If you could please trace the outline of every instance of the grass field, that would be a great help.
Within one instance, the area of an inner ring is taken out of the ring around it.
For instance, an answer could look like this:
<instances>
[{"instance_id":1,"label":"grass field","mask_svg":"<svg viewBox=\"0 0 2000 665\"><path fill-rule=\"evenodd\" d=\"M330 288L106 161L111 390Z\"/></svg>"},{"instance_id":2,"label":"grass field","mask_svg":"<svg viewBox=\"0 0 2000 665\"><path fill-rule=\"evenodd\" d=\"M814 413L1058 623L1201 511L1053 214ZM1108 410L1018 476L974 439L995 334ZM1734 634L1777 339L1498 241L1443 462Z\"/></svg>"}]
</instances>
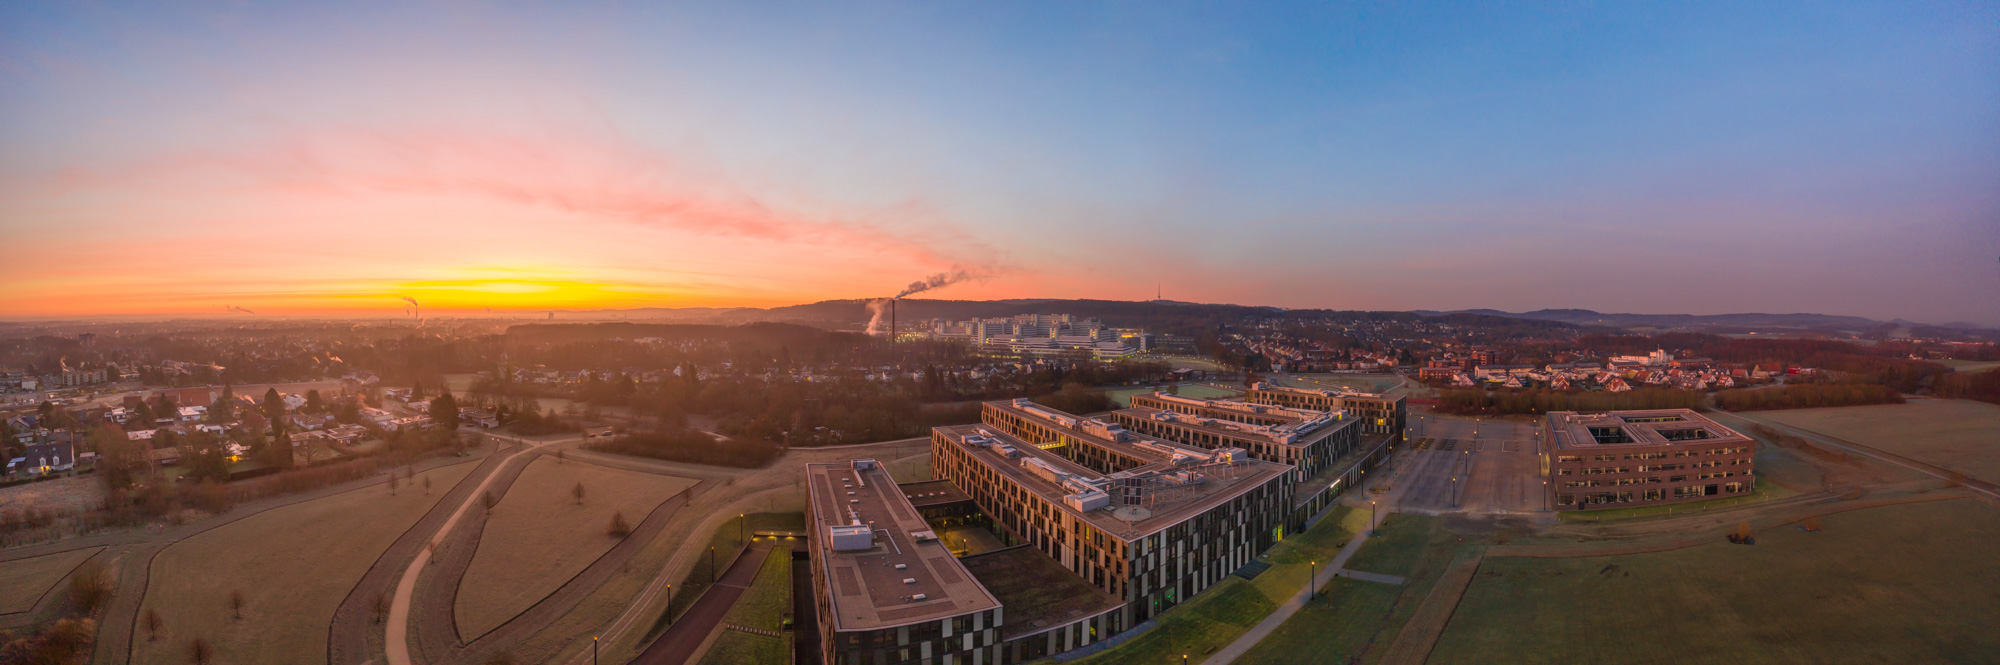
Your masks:
<instances>
[{"instance_id":1,"label":"grass field","mask_svg":"<svg viewBox=\"0 0 2000 665\"><path fill-rule=\"evenodd\" d=\"M1991 630L2000 611L2000 564L1990 549L2000 538L2000 511L1970 499L1880 507L1825 516L1821 533L1808 533L1789 527L1758 532L1755 547L1721 543L1660 553L1567 559L1487 558L1431 655L1430 664L1493 662L1494 653L1524 656L1515 662L1664 664L1719 662L1749 665L1768 663L1897 663L1992 662L2000 651L2000 631Z\"/></svg>"},{"instance_id":2,"label":"grass field","mask_svg":"<svg viewBox=\"0 0 2000 665\"><path fill-rule=\"evenodd\" d=\"M903 483L925 481L931 480L930 463L932 458L928 452L902 459L884 463L884 466L896 482Z\"/></svg>"},{"instance_id":3,"label":"grass field","mask_svg":"<svg viewBox=\"0 0 2000 665\"><path fill-rule=\"evenodd\" d=\"M677 617L691 605L722 571L727 569L729 560L744 543L738 533L753 534L760 530L802 532L805 528L804 513L749 513L742 520L730 519L712 533L708 543L715 552L712 569L709 556L700 557L685 578L675 585L675 592L669 608L671 615Z\"/></svg>"},{"instance_id":4,"label":"grass field","mask_svg":"<svg viewBox=\"0 0 2000 665\"><path fill-rule=\"evenodd\" d=\"M1934 362L1954 368L1955 371L1972 373L2000 368L2000 361L1951 360L1931 360Z\"/></svg>"},{"instance_id":5,"label":"grass field","mask_svg":"<svg viewBox=\"0 0 2000 665\"><path fill-rule=\"evenodd\" d=\"M1155 664L1177 662L1180 654L1190 655L1189 663L1202 663L1211 652L1235 640L1303 587L1311 567L1308 561L1328 562L1354 534L1354 529L1365 528L1368 513L1339 507L1307 532L1290 536L1271 549L1264 560L1274 565L1251 582L1229 575L1186 603L1158 615L1156 628L1106 651L1078 661L1078 665Z\"/></svg>"},{"instance_id":6,"label":"grass field","mask_svg":"<svg viewBox=\"0 0 2000 665\"><path fill-rule=\"evenodd\" d=\"M1739 415L1768 420L1857 443L1957 471L1981 480L2000 483L2000 405L1968 400L1919 399L1904 404L1755 412Z\"/></svg>"},{"instance_id":7,"label":"grass field","mask_svg":"<svg viewBox=\"0 0 2000 665\"><path fill-rule=\"evenodd\" d=\"M486 524L479 546L459 586L454 612L460 634L469 640L492 629L556 590L619 541L607 533L613 512L622 512L628 524L636 525L664 500L695 484L696 480L616 469L543 455L528 466L500 500ZM571 494L578 482L585 487L586 495L581 506Z\"/></svg>"},{"instance_id":8,"label":"grass field","mask_svg":"<svg viewBox=\"0 0 2000 665\"><path fill-rule=\"evenodd\" d=\"M700 662L704 665L759 665L788 662L790 655L790 635L782 632L783 615L791 610L791 550L783 547L771 550L753 582L722 621L724 623L781 632L777 637L761 635L725 628Z\"/></svg>"},{"instance_id":9,"label":"grass field","mask_svg":"<svg viewBox=\"0 0 2000 665\"><path fill-rule=\"evenodd\" d=\"M1686 503L1622 508L1559 512L1557 516L1562 522L1597 522L1644 518L1660 518L1719 511L1752 506L1795 495L1799 493L1772 483L1766 478L1759 475L1755 484L1756 490L1751 494L1708 499Z\"/></svg>"},{"instance_id":10,"label":"grass field","mask_svg":"<svg viewBox=\"0 0 2000 665\"><path fill-rule=\"evenodd\" d=\"M47 590L52 588L80 564L105 548L92 547L0 563L0 613L11 613L29 611Z\"/></svg>"},{"instance_id":11,"label":"grass field","mask_svg":"<svg viewBox=\"0 0 2000 665\"><path fill-rule=\"evenodd\" d=\"M1368 541L1347 564L1350 569L1401 576L1407 580L1403 586L1338 578L1322 590L1322 598L1310 603L1236 662L1255 665L1307 662L1344 663L1350 656L1361 656L1361 662L1375 662L1394 639L1454 556L1469 546L1441 528L1437 517L1395 513L1381 526L1381 535Z\"/></svg>"},{"instance_id":12,"label":"grass field","mask_svg":"<svg viewBox=\"0 0 2000 665\"><path fill-rule=\"evenodd\" d=\"M449 489L477 465L469 462L424 472L435 484L431 494L407 486L393 497L384 486L377 485L265 511L172 544L153 559L144 609L156 610L166 620L159 641L149 641L143 628L136 628L131 663L184 663L187 641L200 636L215 646L217 663L312 663L326 660L328 627L335 609L376 559ZM231 591L241 591L247 600L241 621L234 618L228 602Z\"/></svg>"}]
</instances>

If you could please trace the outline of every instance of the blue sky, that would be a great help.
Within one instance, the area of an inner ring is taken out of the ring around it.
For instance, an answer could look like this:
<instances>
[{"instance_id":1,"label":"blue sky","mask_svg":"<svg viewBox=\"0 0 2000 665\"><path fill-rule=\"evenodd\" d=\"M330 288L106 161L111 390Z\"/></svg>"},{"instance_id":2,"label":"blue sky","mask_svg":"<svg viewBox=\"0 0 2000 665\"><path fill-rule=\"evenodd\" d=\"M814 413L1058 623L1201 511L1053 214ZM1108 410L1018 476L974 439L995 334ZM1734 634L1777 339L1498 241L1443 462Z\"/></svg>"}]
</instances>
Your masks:
<instances>
[{"instance_id":1,"label":"blue sky","mask_svg":"<svg viewBox=\"0 0 2000 665\"><path fill-rule=\"evenodd\" d=\"M2000 5L1974 3L1423 5L958 4L749 4L718 6L420 3L324 5L14 3L0 12L0 235L25 248L0 315L200 311L249 302L280 312L396 310L395 295L419 288L465 308L496 291L500 307L768 304L869 295L956 265L989 275L937 297L1150 297L1157 283L1176 299L1306 307L1408 309L1577 307L1640 312L1801 311L2000 324ZM463 294L433 284L508 282Z\"/></svg>"}]
</instances>

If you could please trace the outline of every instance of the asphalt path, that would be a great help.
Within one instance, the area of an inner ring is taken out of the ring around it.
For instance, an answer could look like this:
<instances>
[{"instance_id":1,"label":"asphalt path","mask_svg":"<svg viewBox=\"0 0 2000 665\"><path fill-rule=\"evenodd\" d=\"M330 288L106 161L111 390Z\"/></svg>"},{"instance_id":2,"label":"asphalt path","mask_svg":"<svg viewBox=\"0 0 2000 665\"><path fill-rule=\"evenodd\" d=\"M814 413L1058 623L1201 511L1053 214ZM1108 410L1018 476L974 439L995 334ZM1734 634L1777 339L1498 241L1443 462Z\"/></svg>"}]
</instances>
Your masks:
<instances>
[{"instance_id":1,"label":"asphalt path","mask_svg":"<svg viewBox=\"0 0 2000 665\"><path fill-rule=\"evenodd\" d=\"M650 646L631 662L636 665L683 665L716 628L752 582L776 541L767 539L755 542L732 562L718 582L710 588Z\"/></svg>"}]
</instances>

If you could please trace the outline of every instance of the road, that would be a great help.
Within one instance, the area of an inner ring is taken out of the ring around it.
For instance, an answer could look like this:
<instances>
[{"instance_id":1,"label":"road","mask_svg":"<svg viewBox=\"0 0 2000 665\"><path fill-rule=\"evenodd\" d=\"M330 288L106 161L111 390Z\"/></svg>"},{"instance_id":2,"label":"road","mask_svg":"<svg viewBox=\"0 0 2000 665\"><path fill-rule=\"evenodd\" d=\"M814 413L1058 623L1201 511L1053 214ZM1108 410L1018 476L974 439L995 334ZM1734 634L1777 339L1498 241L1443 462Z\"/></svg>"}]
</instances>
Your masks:
<instances>
[{"instance_id":1,"label":"road","mask_svg":"<svg viewBox=\"0 0 2000 665\"><path fill-rule=\"evenodd\" d=\"M483 495L497 474L497 470L521 455L550 443L492 434L495 439L510 440L520 445L494 466L496 473L488 473L473 489L445 523L435 532L402 575L395 591L386 623L385 649L387 662L391 665L411 665L409 637L410 603L419 576L431 559L432 549L446 537L461 518Z\"/></svg>"},{"instance_id":2,"label":"road","mask_svg":"<svg viewBox=\"0 0 2000 665\"><path fill-rule=\"evenodd\" d=\"M682 665L707 638L754 580L757 573L777 541L768 539L756 541L726 569L721 579L712 587L653 643L632 662L636 665Z\"/></svg>"}]
</instances>

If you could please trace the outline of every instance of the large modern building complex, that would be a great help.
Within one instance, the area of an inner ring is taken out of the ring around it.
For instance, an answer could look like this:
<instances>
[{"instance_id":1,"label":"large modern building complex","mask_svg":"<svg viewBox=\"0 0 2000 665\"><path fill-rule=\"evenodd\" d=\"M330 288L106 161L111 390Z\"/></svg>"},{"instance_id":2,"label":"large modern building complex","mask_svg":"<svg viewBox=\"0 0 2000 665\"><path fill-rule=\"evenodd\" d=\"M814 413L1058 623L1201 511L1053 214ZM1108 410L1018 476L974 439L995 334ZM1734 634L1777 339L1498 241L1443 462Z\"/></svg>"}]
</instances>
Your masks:
<instances>
[{"instance_id":1,"label":"large modern building complex","mask_svg":"<svg viewBox=\"0 0 2000 665\"><path fill-rule=\"evenodd\" d=\"M1391 434L1400 443L1407 420L1406 397L1345 390L1314 389L1279 386L1268 383L1256 383L1245 394L1245 400L1257 404L1323 411L1344 411L1361 420L1363 433Z\"/></svg>"},{"instance_id":2,"label":"large modern building complex","mask_svg":"<svg viewBox=\"0 0 2000 665\"><path fill-rule=\"evenodd\" d=\"M1388 436L1371 436L1372 450L1356 451L1353 421L1333 414L1234 403L1201 407L1240 411L1275 432L1291 432L1340 457L1338 441L1348 446L1347 463L1301 481L1297 466L1265 459L1225 439L1184 444L1134 432L1116 421L1071 415L1023 400L984 403L981 424L935 428L932 441L931 481L896 486L872 460L807 467L822 656L829 665L888 665L896 663L1002 665L1029 661L1096 643L1176 606L1244 567L1287 534L1303 528L1387 449ZM936 533L968 524L994 542L976 548ZM1276 457L1301 455L1288 444L1265 452Z\"/></svg>"},{"instance_id":3,"label":"large modern building complex","mask_svg":"<svg viewBox=\"0 0 2000 665\"><path fill-rule=\"evenodd\" d=\"M1655 505L1754 492L1753 441L1687 408L1596 413L1552 412L1545 416L1543 433L1551 458L1551 475L1547 490L1552 506L1558 510Z\"/></svg>"},{"instance_id":4,"label":"large modern building complex","mask_svg":"<svg viewBox=\"0 0 2000 665\"><path fill-rule=\"evenodd\" d=\"M1315 476L1355 448L1360 421L1341 411L1318 411L1219 399L1196 399L1158 392L1131 397L1131 407L1111 413L1114 420L1130 431L1207 449L1240 447L1259 459L1295 466L1295 481Z\"/></svg>"}]
</instances>

